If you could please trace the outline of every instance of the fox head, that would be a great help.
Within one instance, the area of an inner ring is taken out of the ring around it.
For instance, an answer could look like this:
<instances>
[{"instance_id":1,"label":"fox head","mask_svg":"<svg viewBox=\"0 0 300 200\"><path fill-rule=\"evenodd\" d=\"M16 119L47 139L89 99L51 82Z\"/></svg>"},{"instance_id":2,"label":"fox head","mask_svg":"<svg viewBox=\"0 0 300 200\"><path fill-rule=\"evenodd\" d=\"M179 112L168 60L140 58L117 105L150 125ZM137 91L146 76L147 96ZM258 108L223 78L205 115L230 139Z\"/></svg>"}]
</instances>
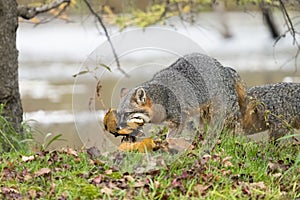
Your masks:
<instances>
[{"instance_id":1,"label":"fox head","mask_svg":"<svg viewBox=\"0 0 300 200\"><path fill-rule=\"evenodd\" d=\"M125 90L121 91L122 97L119 106L117 110L113 109L109 110L104 117L104 125L105 129L111 133L116 136L124 136L128 135L133 136L137 136L143 134L142 128L145 123L160 123L164 121L166 117L166 111L163 106L158 104L154 104L150 96L143 87L138 87L125 92Z\"/></svg>"},{"instance_id":2,"label":"fox head","mask_svg":"<svg viewBox=\"0 0 300 200\"><path fill-rule=\"evenodd\" d=\"M125 92L120 92L124 95L121 94L122 98L117 111L117 129L121 130L126 127L129 129L133 130L141 128L145 123L161 123L166 117L166 112L165 108L161 105L155 104L152 98L151 99L151 94L147 93L147 89L142 87L137 87Z\"/></svg>"},{"instance_id":3,"label":"fox head","mask_svg":"<svg viewBox=\"0 0 300 200\"><path fill-rule=\"evenodd\" d=\"M123 91L122 97L117 112L117 130L135 130L139 128L145 124L145 123L149 123L151 121L152 109L151 111L152 106L152 102L151 98L147 95L145 89L141 87L138 87L125 92Z\"/></svg>"}]
</instances>

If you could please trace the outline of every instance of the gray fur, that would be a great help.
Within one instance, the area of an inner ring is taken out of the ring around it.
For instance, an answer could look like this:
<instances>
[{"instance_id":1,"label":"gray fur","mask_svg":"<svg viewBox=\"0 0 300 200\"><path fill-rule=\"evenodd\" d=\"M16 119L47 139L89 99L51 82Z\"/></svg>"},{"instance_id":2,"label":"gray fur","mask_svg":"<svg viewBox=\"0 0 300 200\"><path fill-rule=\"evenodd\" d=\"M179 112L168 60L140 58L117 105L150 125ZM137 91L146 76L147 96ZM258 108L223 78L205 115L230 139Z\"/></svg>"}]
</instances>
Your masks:
<instances>
[{"instance_id":1,"label":"gray fur","mask_svg":"<svg viewBox=\"0 0 300 200\"><path fill-rule=\"evenodd\" d=\"M170 121L176 124L181 124L185 121L184 116L194 110L199 110L200 107L206 104L212 105L211 106L209 111L213 118L220 120L230 115L234 119L239 116L238 97L234 85L239 80L235 77L239 75L232 68L225 68L215 59L205 55L197 53L193 53L180 58L177 61L167 68L160 71L154 75L152 79L132 89L122 98L118 108L118 115L117 124L122 127L126 126L127 117L132 113L145 111L141 109L136 104L132 104L132 100L138 88L143 88L147 95L151 99L153 103L159 105L165 113L165 119L162 121ZM234 112L236 114L230 114Z\"/></svg>"},{"instance_id":2,"label":"gray fur","mask_svg":"<svg viewBox=\"0 0 300 200\"><path fill-rule=\"evenodd\" d=\"M272 84L260 86L253 87L248 90L247 95L248 103L251 103L253 108L251 115L252 119L253 117L252 123L248 123L248 127L245 127L245 134L251 134L265 130L269 129L271 139L276 139L290 132L292 128L300 128L300 83L278 83L276 84Z\"/></svg>"}]
</instances>

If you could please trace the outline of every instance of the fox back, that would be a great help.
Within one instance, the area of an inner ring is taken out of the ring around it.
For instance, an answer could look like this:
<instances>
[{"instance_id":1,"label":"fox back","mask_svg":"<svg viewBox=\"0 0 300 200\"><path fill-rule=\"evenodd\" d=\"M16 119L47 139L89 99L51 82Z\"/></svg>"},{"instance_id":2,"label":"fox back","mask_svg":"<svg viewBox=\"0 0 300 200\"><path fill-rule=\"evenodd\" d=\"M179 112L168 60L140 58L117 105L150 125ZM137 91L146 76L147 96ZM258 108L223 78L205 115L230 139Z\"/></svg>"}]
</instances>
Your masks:
<instances>
[{"instance_id":1,"label":"fox back","mask_svg":"<svg viewBox=\"0 0 300 200\"><path fill-rule=\"evenodd\" d=\"M130 89L126 95L122 97L117 112L117 129L121 129L132 124L137 124L141 127L145 123L160 123L165 121L169 123L169 127L177 129L185 120L187 115L193 112L198 111L202 106L213 105L210 109L211 115L218 116L226 116L231 110L234 105L233 101L237 102L237 95L234 87L234 83L231 72L226 69L215 59L199 53L195 53L181 57L167 68L156 73L151 80L143 83L134 88Z\"/></svg>"},{"instance_id":2,"label":"fox back","mask_svg":"<svg viewBox=\"0 0 300 200\"><path fill-rule=\"evenodd\" d=\"M290 129L293 128L300 129L300 83L278 83L276 84L271 84L260 86L253 87L248 90L247 99L247 106L243 121L243 124L246 134L251 134L269 129L269 135L271 139L276 139L290 132Z\"/></svg>"}]
</instances>

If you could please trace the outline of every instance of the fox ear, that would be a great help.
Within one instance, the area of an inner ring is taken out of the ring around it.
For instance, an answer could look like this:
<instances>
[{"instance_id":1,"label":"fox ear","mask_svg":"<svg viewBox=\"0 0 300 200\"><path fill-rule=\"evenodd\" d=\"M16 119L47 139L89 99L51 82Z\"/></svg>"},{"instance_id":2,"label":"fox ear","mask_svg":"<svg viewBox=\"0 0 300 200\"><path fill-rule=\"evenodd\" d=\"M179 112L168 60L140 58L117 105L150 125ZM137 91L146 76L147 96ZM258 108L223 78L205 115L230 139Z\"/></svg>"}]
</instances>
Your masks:
<instances>
[{"instance_id":1,"label":"fox ear","mask_svg":"<svg viewBox=\"0 0 300 200\"><path fill-rule=\"evenodd\" d=\"M146 93L144 89L142 88L138 88L135 93L136 102L140 105L145 105L146 101Z\"/></svg>"},{"instance_id":2,"label":"fox ear","mask_svg":"<svg viewBox=\"0 0 300 200\"><path fill-rule=\"evenodd\" d=\"M123 97L128 93L129 89L127 88L122 88L120 92L120 97L122 98Z\"/></svg>"}]
</instances>

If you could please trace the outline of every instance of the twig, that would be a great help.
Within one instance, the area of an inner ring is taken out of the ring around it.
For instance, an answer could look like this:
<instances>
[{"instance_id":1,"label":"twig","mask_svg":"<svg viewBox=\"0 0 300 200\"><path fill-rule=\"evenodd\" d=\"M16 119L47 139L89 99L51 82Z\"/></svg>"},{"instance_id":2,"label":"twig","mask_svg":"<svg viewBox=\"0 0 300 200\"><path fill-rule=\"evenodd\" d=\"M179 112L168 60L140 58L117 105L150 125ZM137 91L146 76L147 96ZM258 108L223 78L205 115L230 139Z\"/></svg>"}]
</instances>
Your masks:
<instances>
[{"instance_id":1,"label":"twig","mask_svg":"<svg viewBox=\"0 0 300 200\"><path fill-rule=\"evenodd\" d=\"M85 3L90 11L96 18L100 24L104 31L106 37L109 43L113 54L117 65L118 70L122 73L127 77L129 77L129 75L121 68L119 60L116 52L109 35L105 25L103 22L102 18L100 17L92 7L90 3L89 4L88 0L84 0Z\"/></svg>"},{"instance_id":2,"label":"twig","mask_svg":"<svg viewBox=\"0 0 300 200\"><path fill-rule=\"evenodd\" d=\"M64 6L59 12L60 13L58 13L52 17L51 18L45 19L35 24L35 26L42 24L47 23L51 21L56 18L57 18L64 13L69 5L69 3L65 5ZM65 20L66 22L70 22L70 20Z\"/></svg>"},{"instance_id":3,"label":"twig","mask_svg":"<svg viewBox=\"0 0 300 200\"><path fill-rule=\"evenodd\" d=\"M28 7L23 5L19 6L18 7L18 16L28 20L33 18L39 14L47 12L53 9L57 8L61 5L65 3L68 4L65 6L68 6L71 2L71 0L55 0L48 4L45 4L41 6L37 7Z\"/></svg>"},{"instance_id":4,"label":"twig","mask_svg":"<svg viewBox=\"0 0 300 200\"><path fill-rule=\"evenodd\" d=\"M296 39L295 35L296 35L294 27L289 15L282 1L283 0L279 0L282 11L284 15L284 19L286 20L286 23L291 34L293 37L295 43Z\"/></svg>"},{"instance_id":5,"label":"twig","mask_svg":"<svg viewBox=\"0 0 300 200\"><path fill-rule=\"evenodd\" d=\"M300 52L300 45L297 40L296 35L298 34L294 27L293 23L287 11L283 2L281 1L283 0L279 0L281 9L284 16L284 19L286 24L288 28L288 29L287 33L288 32L292 35L293 39L293 45L296 45L297 47L297 51L294 57L295 61L295 62L296 72L297 70L297 60L299 56Z\"/></svg>"}]
</instances>

